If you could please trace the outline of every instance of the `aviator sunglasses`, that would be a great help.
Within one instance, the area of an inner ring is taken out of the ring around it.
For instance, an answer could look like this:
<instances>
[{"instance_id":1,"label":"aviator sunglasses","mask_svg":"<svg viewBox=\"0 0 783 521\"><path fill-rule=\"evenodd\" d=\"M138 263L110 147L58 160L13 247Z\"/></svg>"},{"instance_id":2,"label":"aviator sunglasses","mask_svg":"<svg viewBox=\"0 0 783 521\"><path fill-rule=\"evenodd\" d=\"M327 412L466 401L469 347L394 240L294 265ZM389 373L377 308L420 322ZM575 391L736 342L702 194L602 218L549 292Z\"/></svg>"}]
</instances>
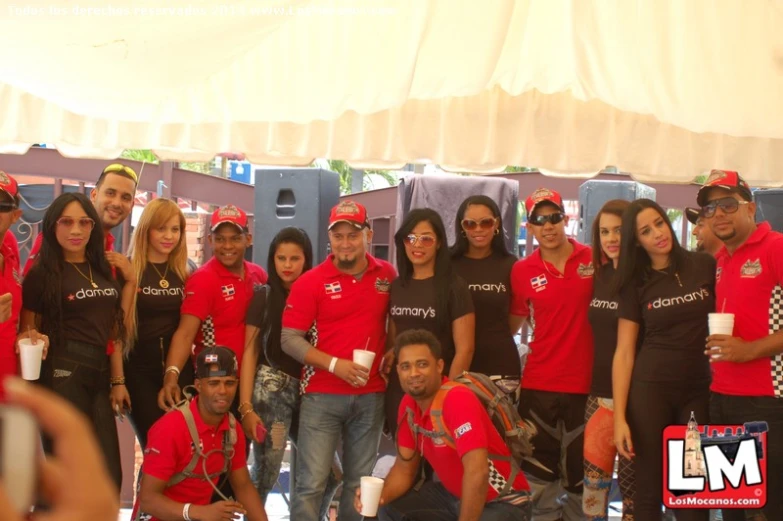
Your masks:
<instances>
[{"instance_id":1,"label":"aviator sunglasses","mask_svg":"<svg viewBox=\"0 0 783 521\"><path fill-rule=\"evenodd\" d=\"M473 231L479 228L483 230L488 230L494 227L496 223L496 219L494 218L483 218L478 221L471 219L462 219L461 224L462 228L467 231Z\"/></svg>"},{"instance_id":2,"label":"aviator sunglasses","mask_svg":"<svg viewBox=\"0 0 783 521\"><path fill-rule=\"evenodd\" d=\"M94 226L95 222L91 218L85 217L77 219L70 217L61 217L55 222L60 226L66 228L72 228L77 222L80 228L84 228L88 230L92 230Z\"/></svg>"},{"instance_id":3,"label":"aviator sunglasses","mask_svg":"<svg viewBox=\"0 0 783 521\"><path fill-rule=\"evenodd\" d=\"M434 246L436 238L430 235L422 235L410 234L405 237L405 241L412 246L416 246L417 241L420 246L427 248Z\"/></svg>"},{"instance_id":4,"label":"aviator sunglasses","mask_svg":"<svg viewBox=\"0 0 783 521\"><path fill-rule=\"evenodd\" d=\"M563 221L566 217L564 213L560 212L556 212L548 215L536 215L532 216L529 220L530 224L537 226L542 226L549 222L554 225Z\"/></svg>"},{"instance_id":5,"label":"aviator sunglasses","mask_svg":"<svg viewBox=\"0 0 783 521\"><path fill-rule=\"evenodd\" d=\"M718 207L726 214L731 214L736 212L740 205L750 204L748 201L740 201L732 197L726 197L724 198L718 199L711 202L701 208L701 215L706 218L710 218L713 217Z\"/></svg>"}]
</instances>

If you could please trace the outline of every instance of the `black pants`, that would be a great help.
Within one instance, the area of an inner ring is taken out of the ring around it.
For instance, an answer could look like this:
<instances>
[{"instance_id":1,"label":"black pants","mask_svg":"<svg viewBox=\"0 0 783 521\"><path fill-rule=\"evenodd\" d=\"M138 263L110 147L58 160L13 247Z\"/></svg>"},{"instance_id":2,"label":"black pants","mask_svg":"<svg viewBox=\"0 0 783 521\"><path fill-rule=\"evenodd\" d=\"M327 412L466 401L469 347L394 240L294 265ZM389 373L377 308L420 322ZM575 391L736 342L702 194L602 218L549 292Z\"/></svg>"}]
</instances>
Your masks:
<instances>
[{"instance_id":1,"label":"black pants","mask_svg":"<svg viewBox=\"0 0 783 521\"><path fill-rule=\"evenodd\" d=\"M692 411L698 423L709 424L709 395L708 384L687 386L665 383L657 383L633 381L629 393L627 416L635 454L635 462L636 488L634 502L634 511L635 521L661 521L663 490L663 451L662 434L665 427L674 424L687 424ZM675 514L678 521L708 521L709 510L675 509Z\"/></svg>"},{"instance_id":2,"label":"black pants","mask_svg":"<svg viewBox=\"0 0 783 521\"><path fill-rule=\"evenodd\" d=\"M106 351L106 346L96 346L74 342L68 342L63 346L56 346L44 362L42 368L41 384L47 387L67 400L86 416L93 428L110 474L117 487L117 491L121 490L122 472L118 436L114 414L111 408L109 397L109 361ZM45 452L51 454L53 446L50 438L44 437L43 442Z\"/></svg>"},{"instance_id":3,"label":"black pants","mask_svg":"<svg viewBox=\"0 0 783 521\"><path fill-rule=\"evenodd\" d=\"M588 394L563 393L526 389L522 389L518 409L521 417L534 423L538 431L531 441L534 447L533 461L524 460L521 464L533 492L533 518L548 519L561 518L567 520L583 519L582 508L584 424L585 410ZM568 497L565 502L560 500L563 489Z\"/></svg>"},{"instance_id":4,"label":"black pants","mask_svg":"<svg viewBox=\"0 0 783 521\"><path fill-rule=\"evenodd\" d=\"M761 510L722 509L723 521L743 521L750 519L783 520L783 399L771 397L730 396L711 392L710 401L710 422L716 424L741 424L752 421L767 421L769 429L767 436L767 504ZM765 517L759 517L762 512Z\"/></svg>"},{"instance_id":5,"label":"black pants","mask_svg":"<svg viewBox=\"0 0 783 521\"><path fill-rule=\"evenodd\" d=\"M142 450L146 449L148 431L152 426L165 412L157 405L158 392L162 389L166 357L169 349L171 337L166 338L162 337L138 342L125 363L125 370L126 384L131 400L131 408L130 419ZM179 388L194 384L194 369L190 359L185 365L179 377Z\"/></svg>"}]
</instances>

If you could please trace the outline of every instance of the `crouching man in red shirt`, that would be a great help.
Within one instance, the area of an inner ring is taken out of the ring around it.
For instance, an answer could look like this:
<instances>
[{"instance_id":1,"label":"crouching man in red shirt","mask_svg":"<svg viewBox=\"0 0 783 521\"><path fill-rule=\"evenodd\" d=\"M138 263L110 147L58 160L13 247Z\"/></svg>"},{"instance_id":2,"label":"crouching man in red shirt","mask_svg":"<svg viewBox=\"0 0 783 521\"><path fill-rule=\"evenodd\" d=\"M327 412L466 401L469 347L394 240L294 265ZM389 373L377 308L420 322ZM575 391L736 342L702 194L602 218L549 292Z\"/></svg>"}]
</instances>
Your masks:
<instances>
[{"instance_id":1,"label":"crouching man in red shirt","mask_svg":"<svg viewBox=\"0 0 783 521\"><path fill-rule=\"evenodd\" d=\"M426 330L408 330L397 337L394 348L401 385L406 394L399 407L398 455L383 487L378 516L380 520L397 521L529 521L532 515L529 486L518 466L510 464L510 451L493 424L485 408L469 388L458 386L449 390L443 402L441 414L443 424L453 440L453 448L441 438L427 435L434 432L431 406L442 384L448 380L442 376L444 364L438 339ZM414 487L419 477L419 467L423 456L431 465L442 482L426 481L417 492ZM361 513L361 492L357 488L354 507Z\"/></svg>"},{"instance_id":2,"label":"crouching man in red shirt","mask_svg":"<svg viewBox=\"0 0 783 521\"><path fill-rule=\"evenodd\" d=\"M247 470L245 437L241 427L229 411L238 386L238 364L235 354L227 347L219 346L205 349L197 356L195 385L199 394L189 403L172 410L155 423L149 431L140 490L132 519L136 521L149 521L177 519L207 521L233 519L241 514L249 521L267 521L267 516ZM209 504L219 478L226 473L237 500L230 498Z\"/></svg>"}]
</instances>

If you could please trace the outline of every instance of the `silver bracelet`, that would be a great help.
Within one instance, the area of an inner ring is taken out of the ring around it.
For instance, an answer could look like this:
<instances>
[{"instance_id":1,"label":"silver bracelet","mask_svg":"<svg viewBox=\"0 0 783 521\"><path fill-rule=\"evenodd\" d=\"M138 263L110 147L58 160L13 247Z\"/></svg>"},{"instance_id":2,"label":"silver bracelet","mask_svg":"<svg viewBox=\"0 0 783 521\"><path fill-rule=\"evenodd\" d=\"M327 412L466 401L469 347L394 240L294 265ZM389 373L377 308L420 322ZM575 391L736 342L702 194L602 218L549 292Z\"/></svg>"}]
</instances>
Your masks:
<instances>
[{"instance_id":1,"label":"silver bracelet","mask_svg":"<svg viewBox=\"0 0 783 521\"><path fill-rule=\"evenodd\" d=\"M189 510L191 506L191 503L186 503L183 508L182 515L184 520L187 521L191 521L191 519L189 516Z\"/></svg>"},{"instance_id":2,"label":"silver bracelet","mask_svg":"<svg viewBox=\"0 0 783 521\"><path fill-rule=\"evenodd\" d=\"M333 357L331 361L329 366L328 371L333 374L337 363L338 359L337 357Z\"/></svg>"},{"instance_id":3,"label":"silver bracelet","mask_svg":"<svg viewBox=\"0 0 783 521\"><path fill-rule=\"evenodd\" d=\"M168 366L165 371L164 374L166 374L170 372L175 372L178 377L181 373L180 369L175 365L170 365L172 366Z\"/></svg>"}]
</instances>

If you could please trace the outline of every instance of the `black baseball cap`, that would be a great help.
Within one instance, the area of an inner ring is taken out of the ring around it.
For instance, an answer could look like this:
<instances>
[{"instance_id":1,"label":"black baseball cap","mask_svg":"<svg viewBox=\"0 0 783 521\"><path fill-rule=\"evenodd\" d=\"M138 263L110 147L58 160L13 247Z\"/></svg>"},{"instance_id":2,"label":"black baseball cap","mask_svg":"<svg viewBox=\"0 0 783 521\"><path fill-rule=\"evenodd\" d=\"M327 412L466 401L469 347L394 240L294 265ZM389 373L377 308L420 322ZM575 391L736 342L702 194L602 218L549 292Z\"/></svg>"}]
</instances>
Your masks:
<instances>
[{"instance_id":1,"label":"black baseball cap","mask_svg":"<svg viewBox=\"0 0 783 521\"><path fill-rule=\"evenodd\" d=\"M687 219L691 224L696 225L701 214L700 209L691 207L685 207L685 215Z\"/></svg>"},{"instance_id":2,"label":"black baseball cap","mask_svg":"<svg viewBox=\"0 0 783 521\"><path fill-rule=\"evenodd\" d=\"M196 368L196 378L204 378L234 376L238 376L238 362L236 356L232 350L223 346L217 346L202 350L197 357Z\"/></svg>"}]
</instances>

